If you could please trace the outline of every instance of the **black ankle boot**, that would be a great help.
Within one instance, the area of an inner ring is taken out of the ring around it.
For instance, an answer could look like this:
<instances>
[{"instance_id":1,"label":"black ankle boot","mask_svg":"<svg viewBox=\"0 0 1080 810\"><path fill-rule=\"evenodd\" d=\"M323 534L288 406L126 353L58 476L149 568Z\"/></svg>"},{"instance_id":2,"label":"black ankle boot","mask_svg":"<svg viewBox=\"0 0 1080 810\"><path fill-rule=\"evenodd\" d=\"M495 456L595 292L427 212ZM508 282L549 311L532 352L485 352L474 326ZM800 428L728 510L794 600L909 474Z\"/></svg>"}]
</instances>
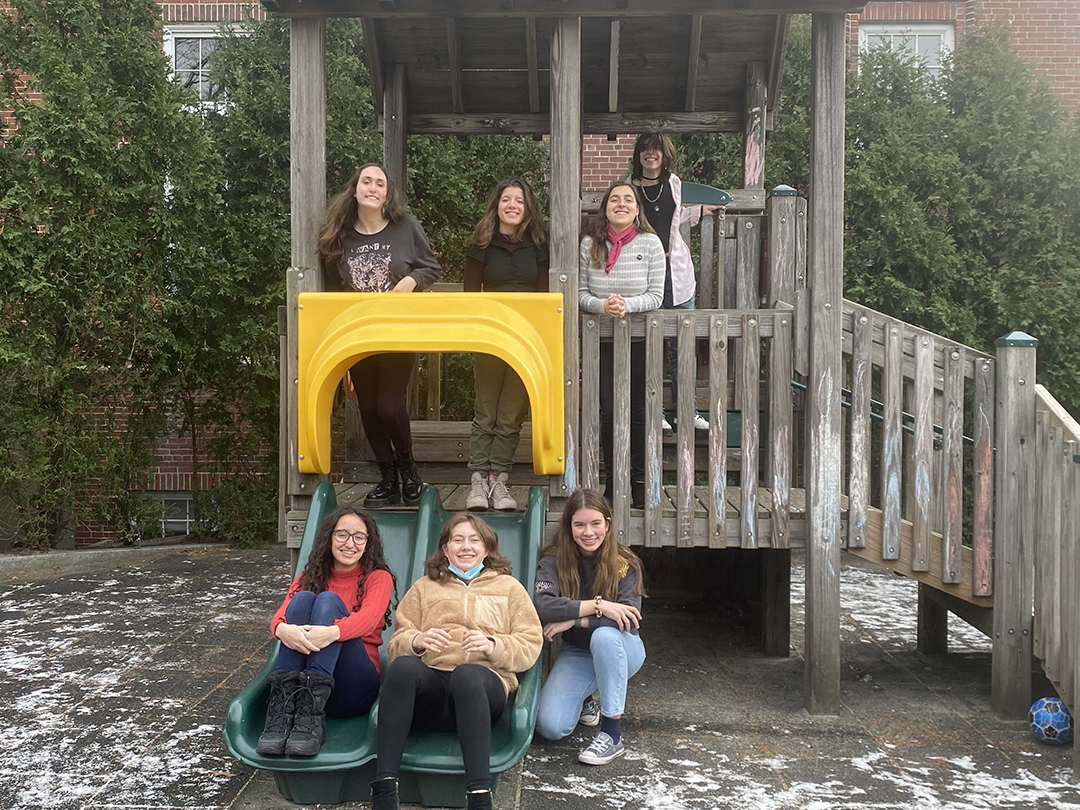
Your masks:
<instances>
[{"instance_id":1,"label":"black ankle boot","mask_svg":"<svg viewBox=\"0 0 1080 810\"><path fill-rule=\"evenodd\" d=\"M423 487L423 483L411 452L397 453L397 468L400 474L402 485L401 490L404 503L408 506L413 506L419 503Z\"/></svg>"},{"instance_id":2,"label":"black ankle boot","mask_svg":"<svg viewBox=\"0 0 1080 810\"><path fill-rule=\"evenodd\" d=\"M335 679L317 671L306 671L299 674L296 692L296 708L292 728L285 747L285 754L292 756L315 756L325 739L325 705L335 685Z\"/></svg>"},{"instance_id":3,"label":"black ankle boot","mask_svg":"<svg viewBox=\"0 0 1080 810\"><path fill-rule=\"evenodd\" d=\"M394 461L388 462L378 462L381 476L380 482L371 490L367 494L364 499L363 506L368 509L385 507L399 503L401 498L398 480L398 466Z\"/></svg>"},{"instance_id":4,"label":"black ankle boot","mask_svg":"<svg viewBox=\"0 0 1080 810\"><path fill-rule=\"evenodd\" d=\"M267 711L264 729L257 743L256 752L261 755L284 755L287 740L292 727L293 717L295 710L295 693L299 672L280 670L272 672L269 676L270 690L267 703Z\"/></svg>"},{"instance_id":5,"label":"black ankle boot","mask_svg":"<svg viewBox=\"0 0 1080 810\"><path fill-rule=\"evenodd\" d=\"M467 801L467 806L466 810L492 810L492 795L490 790L479 790L477 791L468 791L466 795Z\"/></svg>"},{"instance_id":6,"label":"black ankle boot","mask_svg":"<svg viewBox=\"0 0 1080 810\"><path fill-rule=\"evenodd\" d=\"M377 780L371 783L372 795L372 810L399 810L398 783L397 778L385 778Z\"/></svg>"}]
</instances>

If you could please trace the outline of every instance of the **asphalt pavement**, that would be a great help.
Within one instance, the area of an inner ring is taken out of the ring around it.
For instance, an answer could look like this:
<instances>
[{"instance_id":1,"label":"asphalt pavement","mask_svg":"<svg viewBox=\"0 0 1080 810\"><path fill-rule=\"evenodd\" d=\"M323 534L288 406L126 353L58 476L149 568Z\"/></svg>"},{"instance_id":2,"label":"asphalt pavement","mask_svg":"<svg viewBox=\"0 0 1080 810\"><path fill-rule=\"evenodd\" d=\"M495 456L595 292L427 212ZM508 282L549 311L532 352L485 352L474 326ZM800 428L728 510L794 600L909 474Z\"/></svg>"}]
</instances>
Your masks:
<instances>
[{"instance_id":1,"label":"asphalt pavement","mask_svg":"<svg viewBox=\"0 0 1080 810\"><path fill-rule=\"evenodd\" d=\"M642 631L649 658L632 683L623 727L627 756L601 768L578 764L576 754L591 738L586 728L557 744L536 740L523 762L503 778L494 800L498 810L683 810L827 810L831 808L1025 808L1080 809L1080 789L1072 780L1072 748L1041 745L1022 722L1002 722L990 712L991 643L955 617L950 622L950 654L924 657L915 650L916 590L914 583L847 556L842 575L842 708L837 716L810 716L803 706L802 568L797 558L793 572L792 649L788 658L761 657L752 611L699 599L648 599ZM238 550L218 545L0 556L0 704L0 809L279 810L298 807L279 797L270 774L253 771L231 758L220 739L226 705L264 663L270 649L269 620L290 580L285 549ZM1049 692L1039 676L1032 697Z\"/></svg>"}]
</instances>

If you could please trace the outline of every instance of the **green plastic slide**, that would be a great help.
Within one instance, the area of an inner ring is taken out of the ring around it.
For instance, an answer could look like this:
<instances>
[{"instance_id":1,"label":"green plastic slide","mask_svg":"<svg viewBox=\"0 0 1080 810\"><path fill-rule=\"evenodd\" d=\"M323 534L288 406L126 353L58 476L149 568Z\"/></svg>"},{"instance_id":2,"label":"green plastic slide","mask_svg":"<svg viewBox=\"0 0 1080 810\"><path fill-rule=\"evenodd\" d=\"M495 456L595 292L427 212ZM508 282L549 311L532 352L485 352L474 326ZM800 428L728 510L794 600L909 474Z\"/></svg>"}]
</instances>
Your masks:
<instances>
[{"instance_id":1,"label":"green plastic slide","mask_svg":"<svg viewBox=\"0 0 1080 810\"><path fill-rule=\"evenodd\" d=\"M232 755L249 766L274 772L277 787L286 799L303 804L326 804L370 800L370 783L375 775L377 702L368 716L327 719L327 740L315 757L261 756L255 750L265 717L268 677L276 665L277 645L257 677L230 703L223 730L224 743ZM399 785L401 801L453 808L464 804L465 782L460 748L455 733L412 732L404 752ZM384 543L387 562L397 577L399 599L414 581L424 575L423 562L437 546L439 534L450 514L443 509L436 488L427 486L416 511L372 511ZM498 534L501 553L512 561L514 574L531 594L547 516L543 488L532 487L525 512L487 513L482 516ZM528 672L521 674L514 703L492 731L490 767L495 788L500 774L522 759L532 740L540 684L541 664L539 659ZM338 506L332 485L323 482L314 493L300 549L296 574L304 568L319 524ZM382 670L386 671L385 644L394 629L392 625L384 631Z\"/></svg>"}]
</instances>

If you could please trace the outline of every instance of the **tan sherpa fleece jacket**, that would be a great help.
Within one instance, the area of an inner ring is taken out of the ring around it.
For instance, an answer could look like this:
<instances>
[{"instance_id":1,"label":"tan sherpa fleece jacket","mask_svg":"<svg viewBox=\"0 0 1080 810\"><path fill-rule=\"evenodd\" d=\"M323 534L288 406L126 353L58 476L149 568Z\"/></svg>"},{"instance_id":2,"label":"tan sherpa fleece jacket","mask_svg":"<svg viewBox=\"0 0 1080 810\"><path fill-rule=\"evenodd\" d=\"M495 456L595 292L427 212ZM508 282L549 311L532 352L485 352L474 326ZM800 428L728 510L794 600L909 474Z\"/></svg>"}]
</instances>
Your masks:
<instances>
[{"instance_id":1,"label":"tan sherpa fleece jacket","mask_svg":"<svg viewBox=\"0 0 1080 810\"><path fill-rule=\"evenodd\" d=\"M468 584L454 576L442 583L425 576L414 582L397 607L395 629L387 648L390 660L405 655L417 657L412 644L413 636L435 626L449 631L453 641L445 650L437 654L427 651L419 656L430 668L448 671L463 663L481 664L494 671L502 680L508 694L517 688L517 673L529 669L539 656L543 642L542 627L529 594L514 577L486 569ZM490 655L463 652L460 645L466 629L478 629L495 641L494 649Z\"/></svg>"}]
</instances>

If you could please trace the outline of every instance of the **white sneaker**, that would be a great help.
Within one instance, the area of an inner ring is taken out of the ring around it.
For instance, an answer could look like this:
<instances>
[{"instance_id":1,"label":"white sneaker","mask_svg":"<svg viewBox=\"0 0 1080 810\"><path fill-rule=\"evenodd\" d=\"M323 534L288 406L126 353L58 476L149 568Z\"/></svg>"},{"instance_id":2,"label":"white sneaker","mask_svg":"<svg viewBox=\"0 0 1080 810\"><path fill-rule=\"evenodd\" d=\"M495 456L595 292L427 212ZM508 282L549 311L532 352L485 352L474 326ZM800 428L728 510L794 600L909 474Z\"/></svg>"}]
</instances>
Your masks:
<instances>
[{"instance_id":1,"label":"white sneaker","mask_svg":"<svg viewBox=\"0 0 1080 810\"><path fill-rule=\"evenodd\" d=\"M578 761L584 764L599 765L604 765L625 754L625 750L621 740L616 743L606 732L599 732L587 748L580 752Z\"/></svg>"},{"instance_id":2,"label":"white sneaker","mask_svg":"<svg viewBox=\"0 0 1080 810\"><path fill-rule=\"evenodd\" d=\"M490 486L490 498L492 508L499 511L515 511L517 508L517 503L513 496L509 493L506 484L508 477L508 473L502 472L497 477L493 475L489 480Z\"/></svg>"},{"instance_id":3,"label":"white sneaker","mask_svg":"<svg viewBox=\"0 0 1080 810\"><path fill-rule=\"evenodd\" d=\"M490 491L489 484L481 472L473 472L472 475L470 491L466 501L466 509L470 511L487 511L489 504L489 495Z\"/></svg>"},{"instance_id":4,"label":"white sneaker","mask_svg":"<svg viewBox=\"0 0 1080 810\"><path fill-rule=\"evenodd\" d=\"M666 417L665 415L662 419L662 431L667 434L673 432L673 428Z\"/></svg>"},{"instance_id":5,"label":"white sneaker","mask_svg":"<svg viewBox=\"0 0 1080 810\"><path fill-rule=\"evenodd\" d=\"M710 426L709 423L702 414L696 413L694 417L694 424L695 430L708 431Z\"/></svg>"}]
</instances>

